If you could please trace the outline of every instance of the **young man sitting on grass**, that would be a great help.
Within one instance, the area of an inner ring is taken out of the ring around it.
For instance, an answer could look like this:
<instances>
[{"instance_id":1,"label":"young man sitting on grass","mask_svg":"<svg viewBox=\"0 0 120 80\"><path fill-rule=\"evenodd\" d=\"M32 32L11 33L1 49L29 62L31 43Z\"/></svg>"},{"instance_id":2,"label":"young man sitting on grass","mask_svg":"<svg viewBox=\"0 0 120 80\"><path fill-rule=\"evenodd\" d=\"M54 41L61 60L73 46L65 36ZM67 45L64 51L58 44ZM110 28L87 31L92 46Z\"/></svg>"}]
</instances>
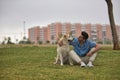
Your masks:
<instances>
[{"instance_id":1,"label":"young man sitting on grass","mask_svg":"<svg viewBox=\"0 0 120 80\"><path fill-rule=\"evenodd\" d=\"M98 51L100 47L99 46L96 42L88 40L89 37L88 35L85 31L81 32L81 35L77 38L69 39L70 46L71 45L75 48L69 52L69 56L73 59L73 61L78 63L78 65L79 63L81 67L87 67L85 66L92 67L93 67L93 62L95 59L97 54L97 50ZM61 45L61 41L59 44Z\"/></svg>"}]
</instances>

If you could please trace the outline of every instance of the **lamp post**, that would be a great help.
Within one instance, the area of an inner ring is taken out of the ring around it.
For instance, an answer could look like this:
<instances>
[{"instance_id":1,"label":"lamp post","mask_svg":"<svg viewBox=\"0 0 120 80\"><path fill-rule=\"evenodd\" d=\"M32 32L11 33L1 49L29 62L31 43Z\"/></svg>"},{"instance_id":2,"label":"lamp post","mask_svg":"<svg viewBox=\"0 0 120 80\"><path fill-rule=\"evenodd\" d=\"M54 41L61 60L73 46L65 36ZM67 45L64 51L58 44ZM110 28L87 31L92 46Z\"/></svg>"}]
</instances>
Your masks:
<instances>
[{"instance_id":1,"label":"lamp post","mask_svg":"<svg viewBox=\"0 0 120 80\"><path fill-rule=\"evenodd\" d=\"M25 21L23 22L24 28L24 36L25 38L25 33L26 35L25 30Z\"/></svg>"},{"instance_id":2,"label":"lamp post","mask_svg":"<svg viewBox=\"0 0 120 80\"><path fill-rule=\"evenodd\" d=\"M26 36L25 27L25 22L26 24L25 20L23 23L24 29L24 33L23 40L25 41L26 40Z\"/></svg>"}]
</instances>

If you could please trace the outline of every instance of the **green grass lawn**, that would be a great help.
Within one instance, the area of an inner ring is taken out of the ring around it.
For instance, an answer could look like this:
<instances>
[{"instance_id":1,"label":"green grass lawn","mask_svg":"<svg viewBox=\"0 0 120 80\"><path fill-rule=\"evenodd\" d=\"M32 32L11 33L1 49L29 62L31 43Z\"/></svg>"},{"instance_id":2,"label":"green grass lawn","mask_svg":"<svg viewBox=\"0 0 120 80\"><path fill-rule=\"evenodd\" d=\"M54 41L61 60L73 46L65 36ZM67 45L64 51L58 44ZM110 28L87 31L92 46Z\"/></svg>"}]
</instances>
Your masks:
<instances>
[{"instance_id":1,"label":"green grass lawn","mask_svg":"<svg viewBox=\"0 0 120 80\"><path fill-rule=\"evenodd\" d=\"M9 47L1 47L0 50L0 80L120 80L120 51L114 51L109 49L106 50L102 48L98 53L98 55L94 63L95 66L92 68L87 68L89 67L83 68L82 68L78 65L72 65L74 66L66 65L62 66L58 65L54 65L53 62L55 61L54 58L56 55L56 46L43 46L39 47L35 46L13 46Z\"/></svg>"}]
</instances>

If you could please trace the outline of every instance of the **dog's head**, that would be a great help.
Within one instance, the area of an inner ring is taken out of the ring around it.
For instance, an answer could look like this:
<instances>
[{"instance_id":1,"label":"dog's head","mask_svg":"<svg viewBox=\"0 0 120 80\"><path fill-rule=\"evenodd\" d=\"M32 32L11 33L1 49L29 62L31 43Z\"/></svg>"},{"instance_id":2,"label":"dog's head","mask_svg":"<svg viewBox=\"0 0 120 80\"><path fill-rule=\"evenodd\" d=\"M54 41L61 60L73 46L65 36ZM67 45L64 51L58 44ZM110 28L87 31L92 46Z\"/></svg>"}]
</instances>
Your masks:
<instances>
[{"instance_id":1,"label":"dog's head","mask_svg":"<svg viewBox=\"0 0 120 80\"><path fill-rule=\"evenodd\" d=\"M72 33L70 32L71 33L63 34L59 35L59 38L58 43L60 46L65 45L70 43L67 41L72 41L73 39Z\"/></svg>"},{"instance_id":2,"label":"dog's head","mask_svg":"<svg viewBox=\"0 0 120 80\"><path fill-rule=\"evenodd\" d=\"M59 46L68 45L69 44L68 41L68 35L66 34L62 34L58 35L59 39L58 37L58 42Z\"/></svg>"},{"instance_id":3,"label":"dog's head","mask_svg":"<svg viewBox=\"0 0 120 80\"><path fill-rule=\"evenodd\" d=\"M71 41L75 38L72 36L72 32L70 32L67 34L68 38L67 36L68 41Z\"/></svg>"},{"instance_id":4,"label":"dog's head","mask_svg":"<svg viewBox=\"0 0 120 80\"><path fill-rule=\"evenodd\" d=\"M68 39L67 35L65 34L64 33L60 39L60 41L67 41Z\"/></svg>"}]
</instances>

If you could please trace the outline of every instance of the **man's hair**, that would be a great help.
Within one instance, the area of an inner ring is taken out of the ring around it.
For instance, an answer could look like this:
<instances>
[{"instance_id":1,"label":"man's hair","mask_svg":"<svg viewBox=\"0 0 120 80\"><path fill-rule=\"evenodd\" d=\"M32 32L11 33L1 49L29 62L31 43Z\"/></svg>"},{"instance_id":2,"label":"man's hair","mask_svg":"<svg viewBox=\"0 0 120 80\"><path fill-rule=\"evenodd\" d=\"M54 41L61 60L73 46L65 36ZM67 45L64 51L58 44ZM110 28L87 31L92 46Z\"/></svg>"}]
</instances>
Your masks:
<instances>
[{"instance_id":1,"label":"man's hair","mask_svg":"<svg viewBox=\"0 0 120 80\"><path fill-rule=\"evenodd\" d=\"M84 38L86 40L87 40L89 36L88 33L87 33L84 31L82 31L81 34Z\"/></svg>"}]
</instances>

